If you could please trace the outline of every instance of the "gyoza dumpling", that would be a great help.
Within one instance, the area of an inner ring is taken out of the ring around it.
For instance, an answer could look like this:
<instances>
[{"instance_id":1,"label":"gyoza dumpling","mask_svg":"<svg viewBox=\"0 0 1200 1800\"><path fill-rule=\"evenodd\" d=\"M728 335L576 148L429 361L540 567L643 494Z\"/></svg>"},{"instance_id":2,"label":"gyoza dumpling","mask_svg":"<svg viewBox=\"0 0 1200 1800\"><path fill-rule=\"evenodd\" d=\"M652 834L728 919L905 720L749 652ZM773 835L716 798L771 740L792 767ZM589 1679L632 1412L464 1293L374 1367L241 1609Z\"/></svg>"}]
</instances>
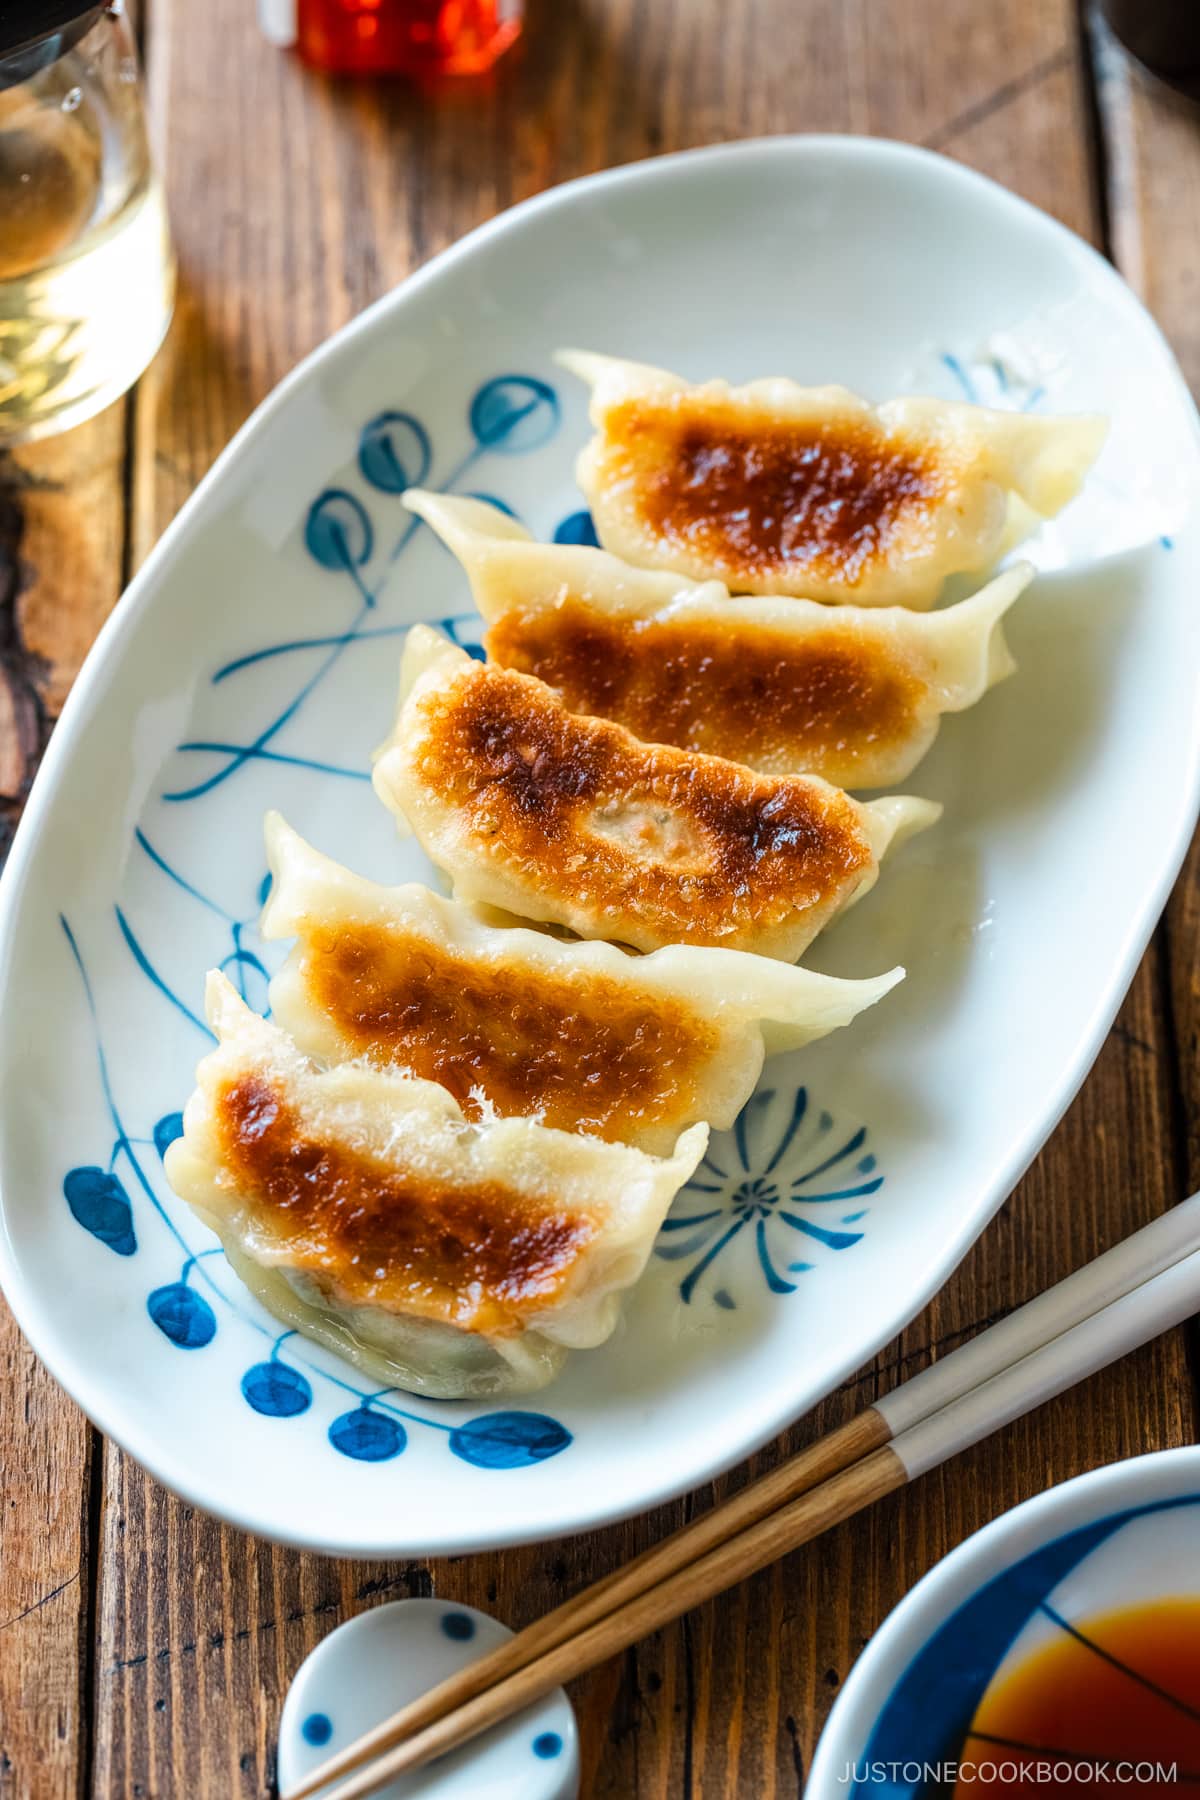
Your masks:
<instances>
[{"instance_id":1,"label":"gyoza dumpling","mask_svg":"<svg viewBox=\"0 0 1200 1800\"><path fill-rule=\"evenodd\" d=\"M564 942L542 931L492 926L466 906L415 884L385 889L317 853L276 814L269 814L265 830L273 882L261 925L264 938L299 938L270 989L272 1014L303 1051L326 1062L363 1058L381 1067L400 1066L449 1090L469 1120L526 1115L558 1130L583 1131L666 1155L684 1128L700 1119L721 1130L731 1125L755 1086L764 1061L764 1034L773 1050L794 1049L846 1024L903 978L899 968L873 980L841 980L734 951L673 946L639 957L602 942Z\"/></svg>"},{"instance_id":2,"label":"gyoza dumpling","mask_svg":"<svg viewBox=\"0 0 1200 1800\"><path fill-rule=\"evenodd\" d=\"M692 586L670 573L634 569L607 552L585 547L538 544L508 513L475 500L413 491L404 499L447 543L466 568L476 605L490 627L484 644L491 659L547 682L572 711L613 719L644 739L725 757L770 774L809 772L845 788L887 787L905 779L936 738L941 713L964 710L1013 669L1000 620L1034 574L1028 563L1007 570L974 597L941 611L921 614L902 608L831 607L786 597L732 599L719 581Z\"/></svg>"},{"instance_id":3,"label":"gyoza dumpling","mask_svg":"<svg viewBox=\"0 0 1200 1800\"><path fill-rule=\"evenodd\" d=\"M821 601L922 608L931 606L948 575L985 569L1040 520L1055 515L1075 496L1098 452L1107 426L1097 416L1036 417L928 398L900 398L874 408L841 387L804 388L785 378L758 380L738 388L716 380L695 386L656 368L580 351L563 351L557 359L592 386L591 417L598 433L579 458L577 473L604 547L638 565L722 580L734 592L789 594Z\"/></svg>"},{"instance_id":4,"label":"gyoza dumpling","mask_svg":"<svg viewBox=\"0 0 1200 1800\"><path fill-rule=\"evenodd\" d=\"M768 777L723 759L640 741L618 724L569 713L549 687L529 676L476 662L430 627L414 626L405 646L397 726L374 765L375 790L453 880L457 897L649 951L675 942L746 950L794 961L830 919L871 886L888 843L936 821L940 806L907 797L860 803L814 776Z\"/></svg>"},{"instance_id":5,"label":"gyoza dumpling","mask_svg":"<svg viewBox=\"0 0 1200 1800\"><path fill-rule=\"evenodd\" d=\"M219 1046L201 1062L184 1115L184 1135L167 1151L166 1172L173 1188L219 1236L234 1270L273 1314L388 1385L447 1398L530 1392L554 1377L568 1349L598 1346L613 1332L623 1291L638 1280L670 1201L703 1156L708 1129L698 1123L681 1136L670 1158L653 1158L632 1147L547 1129L525 1118L470 1124L445 1088L400 1072L350 1065L319 1071L278 1028L247 1009L222 975L208 977L207 1012Z\"/></svg>"}]
</instances>

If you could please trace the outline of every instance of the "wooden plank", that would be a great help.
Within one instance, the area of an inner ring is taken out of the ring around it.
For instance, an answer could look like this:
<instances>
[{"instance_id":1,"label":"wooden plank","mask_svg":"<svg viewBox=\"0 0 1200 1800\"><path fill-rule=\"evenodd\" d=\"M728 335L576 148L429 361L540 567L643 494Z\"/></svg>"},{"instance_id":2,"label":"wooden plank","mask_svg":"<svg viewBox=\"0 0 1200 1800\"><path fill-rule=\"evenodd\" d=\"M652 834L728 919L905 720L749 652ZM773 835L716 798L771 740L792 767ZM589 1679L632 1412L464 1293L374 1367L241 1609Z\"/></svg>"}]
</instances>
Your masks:
<instances>
[{"instance_id":1,"label":"wooden plank","mask_svg":"<svg viewBox=\"0 0 1200 1800\"><path fill-rule=\"evenodd\" d=\"M4 1467L3 1552L0 1556L0 1795L50 1797L77 1793L83 1776L90 1678L89 1605L89 1534L94 1436L82 1415L38 1364L0 1301L0 1440ZM93 422L47 444L30 446L0 459L0 859L5 851L46 740L82 657L121 588L125 406L118 405Z\"/></svg>"},{"instance_id":2,"label":"wooden plank","mask_svg":"<svg viewBox=\"0 0 1200 1800\"><path fill-rule=\"evenodd\" d=\"M84 655L122 587L126 404L121 403L65 436L0 455L0 858L4 854L48 736Z\"/></svg>"},{"instance_id":3,"label":"wooden plank","mask_svg":"<svg viewBox=\"0 0 1200 1800\"><path fill-rule=\"evenodd\" d=\"M0 1443L3 1447L3 1553L0 1557L0 1794L6 1798L74 1796L80 1790L87 1725L90 1459L92 1433L83 1417L35 1359L0 1300Z\"/></svg>"},{"instance_id":4,"label":"wooden plank","mask_svg":"<svg viewBox=\"0 0 1200 1800\"><path fill-rule=\"evenodd\" d=\"M75 1795L83 1778L90 1676L89 1611L89 1529L93 1450L99 1447L86 1421L36 1361L0 1300L0 1434L5 1478L3 1552L0 1556L0 1796ZM54 720L88 646L121 589L125 408L123 403L63 437L0 457L0 855L2 860Z\"/></svg>"},{"instance_id":5,"label":"wooden plank","mask_svg":"<svg viewBox=\"0 0 1200 1800\"><path fill-rule=\"evenodd\" d=\"M1141 70L1099 23L1093 37L1099 106L1108 176L1108 206L1114 255L1124 274L1163 327L1194 393L1200 396L1200 146L1195 105ZM1176 1126L1181 1146L1182 1181L1189 1190L1200 1186L1200 844L1195 843L1167 913L1167 980L1163 997L1168 1006L1181 1094Z\"/></svg>"},{"instance_id":6,"label":"wooden plank","mask_svg":"<svg viewBox=\"0 0 1200 1800\"><path fill-rule=\"evenodd\" d=\"M143 554L247 411L292 362L418 262L500 207L559 179L658 150L779 129L867 129L932 143L1006 181L1093 238L1099 230L1075 12L1072 0L1018 0L1003 9L919 0L666 0L532 6L526 50L487 85L444 98L323 82L252 38L240 0L158 0L149 22L151 90L170 119L169 184L184 280L174 348L138 401L134 549ZM1184 1440L1195 1420L1178 1336L1092 1382L1085 1403L1066 1399L811 1552L796 1556L577 1685L588 1794L617 1798L798 1794L820 1725L855 1655L890 1605L940 1554L1007 1504L1110 1456ZM681 1521L707 1494L576 1542L423 1566L340 1565L269 1549L193 1514L110 1449L99 1628L95 1794L266 1793L281 1694L301 1657L339 1619L399 1594L438 1591L521 1624ZM1016 1197L930 1311L878 1363L799 1428L794 1443L826 1428L982 1320L1040 1288L1161 1209L1175 1194L1168 1056L1158 999L1163 964L1151 958L1086 1091ZM716 1493L788 1450L783 1442ZM222 131L212 130L212 94L221 93Z\"/></svg>"}]
</instances>

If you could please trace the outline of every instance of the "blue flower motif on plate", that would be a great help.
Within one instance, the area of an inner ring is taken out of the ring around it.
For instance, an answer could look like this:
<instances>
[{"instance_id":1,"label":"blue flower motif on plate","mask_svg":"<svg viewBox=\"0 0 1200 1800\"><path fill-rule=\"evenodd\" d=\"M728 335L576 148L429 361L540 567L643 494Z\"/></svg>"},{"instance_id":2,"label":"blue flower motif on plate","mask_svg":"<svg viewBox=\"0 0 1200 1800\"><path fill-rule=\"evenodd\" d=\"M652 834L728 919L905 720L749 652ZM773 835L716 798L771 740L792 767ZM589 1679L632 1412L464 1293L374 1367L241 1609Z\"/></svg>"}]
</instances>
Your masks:
<instances>
[{"instance_id":1,"label":"blue flower motif on plate","mask_svg":"<svg viewBox=\"0 0 1200 1800\"><path fill-rule=\"evenodd\" d=\"M731 1130L714 1138L696 1174L681 1191L655 1249L659 1259L690 1262L678 1290L685 1303L691 1303L703 1278L747 1231L754 1244L758 1269L770 1292L785 1296L797 1290L796 1276L813 1270L813 1248L841 1253L860 1242L865 1232L858 1228L869 1210L860 1203L884 1185L873 1154L867 1148L867 1127L839 1126L832 1114L811 1104L808 1090L759 1089L750 1097ZM712 1289L714 1304L728 1310L737 1304L727 1285Z\"/></svg>"}]
</instances>

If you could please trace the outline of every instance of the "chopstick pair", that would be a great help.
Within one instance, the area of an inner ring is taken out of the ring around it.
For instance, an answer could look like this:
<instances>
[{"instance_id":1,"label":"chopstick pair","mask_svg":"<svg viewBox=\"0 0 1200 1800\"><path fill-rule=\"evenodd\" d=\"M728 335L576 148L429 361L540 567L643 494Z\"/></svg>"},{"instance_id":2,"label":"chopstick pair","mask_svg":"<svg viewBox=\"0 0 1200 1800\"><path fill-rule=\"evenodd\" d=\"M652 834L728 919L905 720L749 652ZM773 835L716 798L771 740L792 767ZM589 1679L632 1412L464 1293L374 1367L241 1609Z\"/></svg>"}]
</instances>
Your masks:
<instances>
[{"instance_id":1,"label":"chopstick pair","mask_svg":"<svg viewBox=\"0 0 1200 1800\"><path fill-rule=\"evenodd\" d=\"M305 1800L342 1775L350 1777L322 1800L357 1800L407 1770L442 1755L849 1517L1200 1310L1200 1198L1198 1193L908 1381L853 1419L691 1524L549 1613L497 1649L418 1698L295 1784L282 1800Z\"/></svg>"}]
</instances>

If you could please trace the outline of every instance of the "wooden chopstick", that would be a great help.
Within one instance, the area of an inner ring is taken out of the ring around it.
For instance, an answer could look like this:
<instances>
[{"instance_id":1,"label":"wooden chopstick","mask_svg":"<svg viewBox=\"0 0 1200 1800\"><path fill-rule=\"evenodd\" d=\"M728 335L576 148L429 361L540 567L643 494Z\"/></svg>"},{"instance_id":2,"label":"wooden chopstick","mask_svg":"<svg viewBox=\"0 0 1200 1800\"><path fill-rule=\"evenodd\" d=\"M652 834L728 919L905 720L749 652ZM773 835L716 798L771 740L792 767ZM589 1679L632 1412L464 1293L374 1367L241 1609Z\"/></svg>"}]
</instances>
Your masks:
<instances>
[{"instance_id":1,"label":"wooden chopstick","mask_svg":"<svg viewBox=\"0 0 1200 1800\"><path fill-rule=\"evenodd\" d=\"M1200 1196L1194 1196L893 1392L890 1396L695 1522L535 1623L500 1648L415 1701L312 1772L285 1799L303 1800L339 1776L362 1770L327 1800L353 1800L402 1772L448 1750L841 1520L1184 1317L1200 1300Z\"/></svg>"}]
</instances>

